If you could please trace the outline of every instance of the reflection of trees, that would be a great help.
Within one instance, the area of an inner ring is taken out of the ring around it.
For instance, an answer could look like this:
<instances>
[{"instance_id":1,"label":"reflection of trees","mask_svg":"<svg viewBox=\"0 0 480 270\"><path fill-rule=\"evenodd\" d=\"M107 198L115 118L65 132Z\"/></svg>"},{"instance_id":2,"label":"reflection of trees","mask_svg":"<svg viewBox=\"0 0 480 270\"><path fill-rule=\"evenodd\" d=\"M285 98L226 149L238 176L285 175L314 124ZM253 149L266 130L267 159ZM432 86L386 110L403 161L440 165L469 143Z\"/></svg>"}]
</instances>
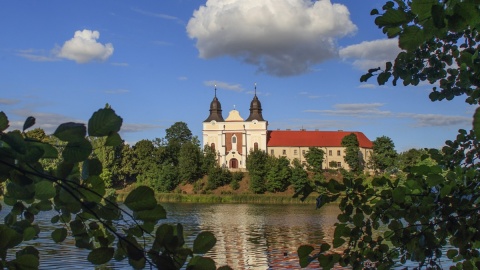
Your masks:
<instances>
[{"instance_id":1,"label":"reflection of trees","mask_svg":"<svg viewBox=\"0 0 480 270\"><path fill-rule=\"evenodd\" d=\"M308 244L317 245L325 241L330 242L333 237L334 224L336 220L338 208L330 207L315 211L314 206L296 205L216 205L213 211L199 212L199 221L203 230L212 229L217 239L217 243L213 250L207 255L211 257L220 265L228 264L234 269L283 269L288 268L299 269L298 257L296 253L298 246ZM311 267L316 267L312 263Z\"/></svg>"}]
</instances>

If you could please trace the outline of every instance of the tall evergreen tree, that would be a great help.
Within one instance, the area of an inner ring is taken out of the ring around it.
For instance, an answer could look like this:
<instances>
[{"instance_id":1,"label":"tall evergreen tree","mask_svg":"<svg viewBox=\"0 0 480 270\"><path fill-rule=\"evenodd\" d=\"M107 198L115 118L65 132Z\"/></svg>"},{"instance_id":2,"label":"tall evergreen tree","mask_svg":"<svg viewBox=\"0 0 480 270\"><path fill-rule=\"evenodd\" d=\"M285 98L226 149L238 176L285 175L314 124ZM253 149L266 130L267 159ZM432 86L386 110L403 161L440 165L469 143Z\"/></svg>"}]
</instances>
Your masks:
<instances>
[{"instance_id":1,"label":"tall evergreen tree","mask_svg":"<svg viewBox=\"0 0 480 270\"><path fill-rule=\"evenodd\" d=\"M265 175L266 177L267 170L266 163L267 165L268 156L265 151L256 149L250 152L247 158L246 165L248 171L250 176L250 190L255 193L264 193L266 190Z\"/></svg>"},{"instance_id":2,"label":"tall evergreen tree","mask_svg":"<svg viewBox=\"0 0 480 270\"><path fill-rule=\"evenodd\" d=\"M347 135L342 139L341 144L345 148L345 152L344 161L349 165L350 171L355 172L353 173L358 173L362 171L364 167L364 162L360 154L359 143L356 134L352 133L348 135Z\"/></svg>"}]
</instances>

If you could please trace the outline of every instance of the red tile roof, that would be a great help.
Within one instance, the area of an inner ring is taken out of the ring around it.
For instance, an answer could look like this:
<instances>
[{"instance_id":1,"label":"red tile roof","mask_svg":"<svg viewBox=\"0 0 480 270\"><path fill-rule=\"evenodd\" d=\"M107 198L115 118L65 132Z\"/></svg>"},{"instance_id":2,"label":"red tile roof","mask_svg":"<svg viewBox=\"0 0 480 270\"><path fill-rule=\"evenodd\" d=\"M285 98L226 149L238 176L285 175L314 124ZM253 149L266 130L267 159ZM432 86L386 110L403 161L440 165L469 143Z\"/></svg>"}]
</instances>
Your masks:
<instances>
[{"instance_id":1,"label":"red tile roof","mask_svg":"<svg viewBox=\"0 0 480 270\"><path fill-rule=\"evenodd\" d=\"M289 147L341 147L341 142L343 137L352 133L356 134L360 147L365 148L372 148L373 146L372 142L361 132L351 131L299 131L279 130L267 132L267 147L278 147L282 146Z\"/></svg>"}]
</instances>

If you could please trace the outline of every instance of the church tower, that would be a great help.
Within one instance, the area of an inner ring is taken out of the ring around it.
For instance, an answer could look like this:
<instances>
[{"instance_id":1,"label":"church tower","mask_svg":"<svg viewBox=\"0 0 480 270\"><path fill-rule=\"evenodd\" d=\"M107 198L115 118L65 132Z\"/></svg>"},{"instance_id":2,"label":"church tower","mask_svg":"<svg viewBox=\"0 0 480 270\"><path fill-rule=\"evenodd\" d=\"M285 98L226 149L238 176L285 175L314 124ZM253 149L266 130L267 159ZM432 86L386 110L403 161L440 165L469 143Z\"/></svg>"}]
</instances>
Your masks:
<instances>
[{"instance_id":1,"label":"church tower","mask_svg":"<svg viewBox=\"0 0 480 270\"><path fill-rule=\"evenodd\" d=\"M203 122L210 122L213 120L219 122L224 122L224 118L223 120L221 105L216 95L216 92L217 90L215 85L215 94L213 99L210 105L210 113L209 117Z\"/></svg>"},{"instance_id":2,"label":"church tower","mask_svg":"<svg viewBox=\"0 0 480 270\"><path fill-rule=\"evenodd\" d=\"M216 87L214 98L210 105L210 113L207 119L203 123L203 146L208 145L216 152L218 164L233 171L246 169L246 160L250 151L257 150L267 151L267 128L268 122L263 119L261 104L256 94L256 85L255 88L255 94L250 106L250 114L247 120L244 120L236 109L231 110L227 118L223 119L221 107L220 103L216 95Z\"/></svg>"},{"instance_id":3,"label":"church tower","mask_svg":"<svg viewBox=\"0 0 480 270\"><path fill-rule=\"evenodd\" d=\"M258 98L256 94L256 83L255 86L255 92L253 100L251 101L250 110L250 114L246 121L251 121L255 120L260 121L266 121L263 119L262 112L261 103Z\"/></svg>"}]
</instances>

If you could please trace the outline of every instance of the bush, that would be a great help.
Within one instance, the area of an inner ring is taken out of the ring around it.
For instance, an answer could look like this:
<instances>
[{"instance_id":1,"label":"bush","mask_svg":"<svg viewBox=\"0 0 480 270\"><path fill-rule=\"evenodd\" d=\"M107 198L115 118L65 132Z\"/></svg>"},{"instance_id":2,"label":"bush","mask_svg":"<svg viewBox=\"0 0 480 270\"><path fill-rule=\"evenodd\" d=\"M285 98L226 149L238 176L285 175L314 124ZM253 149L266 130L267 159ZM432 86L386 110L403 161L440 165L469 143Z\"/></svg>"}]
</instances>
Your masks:
<instances>
[{"instance_id":1,"label":"bush","mask_svg":"<svg viewBox=\"0 0 480 270\"><path fill-rule=\"evenodd\" d=\"M238 190L240 187L240 185L238 181L234 179L233 179L231 183L230 184L231 188L234 190Z\"/></svg>"},{"instance_id":2,"label":"bush","mask_svg":"<svg viewBox=\"0 0 480 270\"><path fill-rule=\"evenodd\" d=\"M226 169L218 167L216 167L209 172L208 179L206 189L209 190L215 189L222 186L229 184L232 180L232 173Z\"/></svg>"}]
</instances>

